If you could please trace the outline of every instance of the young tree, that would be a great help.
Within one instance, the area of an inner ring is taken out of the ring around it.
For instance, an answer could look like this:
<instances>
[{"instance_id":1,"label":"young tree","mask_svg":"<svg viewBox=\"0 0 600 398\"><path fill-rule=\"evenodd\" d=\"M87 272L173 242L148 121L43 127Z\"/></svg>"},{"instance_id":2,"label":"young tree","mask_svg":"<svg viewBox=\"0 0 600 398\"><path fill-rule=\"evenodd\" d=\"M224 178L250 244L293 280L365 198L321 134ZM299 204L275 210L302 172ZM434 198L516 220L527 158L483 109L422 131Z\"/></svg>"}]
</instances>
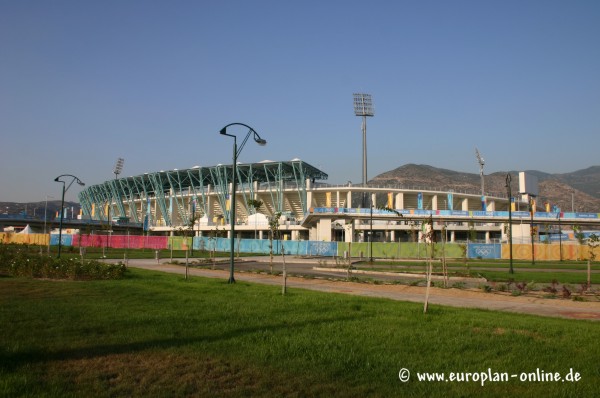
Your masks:
<instances>
[{"instance_id":1,"label":"young tree","mask_svg":"<svg viewBox=\"0 0 600 398\"><path fill-rule=\"evenodd\" d=\"M200 216L195 214L192 214L189 219L188 222L177 228L178 232L183 235L185 244L185 260L186 258L185 265L186 263L185 277L186 281L188 279L189 269L189 258L190 248L193 254L193 245L194 227L196 223ZM172 250L173 241L171 238L171 254ZM172 253L171 255L171 262L172 260ZM190 241L187 240L191 237Z\"/></svg>"},{"instance_id":2,"label":"young tree","mask_svg":"<svg viewBox=\"0 0 600 398\"><path fill-rule=\"evenodd\" d=\"M273 271L273 239L281 240L280 224L281 212L277 212L271 219L269 223L270 231L270 260L271 274ZM285 295L287 291L287 274L285 258L285 249L282 242L281 244L282 264L283 264L282 275L282 294Z\"/></svg>"},{"instance_id":3,"label":"young tree","mask_svg":"<svg viewBox=\"0 0 600 398\"><path fill-rule=\"evenodd\" d=\"M600 245L600 238L594 232L587 239L588 250L587 273L587 288L590 289L591 287L591 264L596 258L595 248Z\"/></svg>"},{"instance_id":4,"label":"young tree","mask_svg":"<svg viewBox=\"0 0 600 398\"><path fill-rule=\"evenodd\" d=\"M585 236L580 226L578 225L573 225L573 229L574 235L580 246L579 255L578 254L579 260L583 260L584 258L583 250L581 250L583 245L585 244Z\"/></svg>"},{"instance_id":5,"label":"young tree","mask_svg":"<svg viewBox=\"0 0 600 398\"><path fill-rule=\"evenodd\" d=\"M216 264L216 244L217 240L220 236L222 231L221 231L217 225L214 230L210 231L208 239L211 244L209 248L209 255L212 260L212 268L214 271Z\"/></svg>"},{"instance_id":6,"label":"young tree","mask_svg":"<svg viewBox=\"0 0 600 398\"><path fill-rule=\"evenodd\" d=\"M435 232L433 226L433 219L431 215L428 221L427 221L425 230L423 235L423 239L429 247L429 251L427 269L427 279L426 294L424 306L424 313L427 313L429 295L431 283L432 275L433 262L435 250Z\"/></svg>"},{"instance_id":7,"label":"young tree","mask_svg":"<svg viewBox=\"0 0 600 398\"><path fill-rule=\"evenodd\" d=\"M269 235L270 247L269 245L270 251L270 273L273 274L273 242L279 232L279 220L281 216L281 212L277 212L270 218L269 223Z\"/></svg>"}]
</instances>

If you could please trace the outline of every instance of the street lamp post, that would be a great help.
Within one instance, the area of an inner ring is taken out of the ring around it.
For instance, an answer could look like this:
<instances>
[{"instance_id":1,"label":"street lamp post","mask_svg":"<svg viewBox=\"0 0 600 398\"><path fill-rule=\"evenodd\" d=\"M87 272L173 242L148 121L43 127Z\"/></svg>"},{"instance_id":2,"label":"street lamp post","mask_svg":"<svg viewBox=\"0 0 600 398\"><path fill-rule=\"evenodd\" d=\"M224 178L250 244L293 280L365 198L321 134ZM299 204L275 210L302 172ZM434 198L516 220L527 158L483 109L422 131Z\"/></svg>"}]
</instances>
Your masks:
<instances>
[{"instance_id":1,"label":"street lamp post","mask_svg":"<svg viewBox=\"0 0 600 398\"><path fill-rule=\"evenodd\" d=\"M220 130L220 134L234 138L233 152L232 179L230 221L231 230L230 235L230 276L228 282L230 284L235 283L234 272L235 231L236 209L236 175L237 159L251 134L254 140L257 144L262 146L266 145L267 141L261 138L255 130L246 124L240 123L232 123L227 125ZM248 128L249 130L238 150L237 143L237 135L227 133L227 128L234 125L239 125Z\"/></svg>"},{"instance_id":2,"label":"street lamp post","mask_svg":"<svg viewBox=\"0 0 600 398\"><path fill-rule=\"evenodd\" d=\"M369 252L370 262L372 265L373 261L372 247L373 243L373 207L372 194L369 201L370 203L370 223L369 244Z\"/></svg>"},{"instance_id":3,"label":"street lamp post","mask_svg":"<svg viewBox=\"0 0 600 398\"><path fill-rule=\"evenodd\" d=\"M563 260L562 239L562 235L561 218L560 219L561 214L560 211L557 212L557 217L559 229L559 244L560 262L564 261Z\"/></svg>"},{"instance_id":4,"label":"street lamp post","mask_svg":"<svg viewBox=\"0 0 600 398\"><path fill-rule=\"evenodd\" d=\"M531 243L531 245L532 265L535 265L535 248L534 239L535 231L533 222L534 220L533 218L535 210L535 202L533 196L530 195L529 200L530 219L531 223L530 227Z\"/></svg>"},{"instance_id":5,"label":"street lamp post","mask_svg":"<svg viewBox=\"0 0 600 398\"><path fill-rule=\"evenodd\" d=\"M512 203L511 180L511 175L507 173L506 178L506 185L508 196L508 213L509 219L508 231L509 247L509 256L510 260L509 273L512 274L514 273L513 266L513 259L512 236Z\"/></svg>"},{"instance_id":6,"label":"street lamp post","mask_svg":"<svg viewBox=\"0 0 600 398\"><path fill-rule=\"evenodd\" d=\"M54 198L53 196L47 195L46 196L45 204L44 217L44 236L47 232L47 227L46 229L47 223L47 209L48 199L50 198ZM48 243L48 253L49 255L50 240L49 238Z\"/></svg>"},{"instance_id":7,"label":"street lamp post","mask_svg":"<svg viewBox=\"0 0 600 398\"><path fill-rule=\"evenodd\" d=\"M61 254L62 240L62 230L64 214L64 197L66 192L75 181L81 186L85 185L79 178L73 175L68 174L64 174L55 178L54 181L59 182L63 184L62 191L61 208L60 217L59 232L59 236L58 253L57 258L60 258ZM70 183L66 187L66 182L60 179L63 177L71 177L72 179Z\"/></svg>"}]
</instances>

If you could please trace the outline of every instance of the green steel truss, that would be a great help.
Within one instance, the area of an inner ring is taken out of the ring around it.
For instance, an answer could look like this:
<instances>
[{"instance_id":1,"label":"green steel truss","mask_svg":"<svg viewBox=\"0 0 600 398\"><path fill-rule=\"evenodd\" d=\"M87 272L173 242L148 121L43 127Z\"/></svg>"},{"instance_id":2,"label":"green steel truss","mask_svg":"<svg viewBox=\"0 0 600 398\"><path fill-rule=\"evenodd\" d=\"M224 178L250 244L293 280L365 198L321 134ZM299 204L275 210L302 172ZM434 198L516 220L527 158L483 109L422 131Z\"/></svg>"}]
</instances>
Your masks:
<instances>
[{"instance_id":1,"label":"green steel truss","mask_svg":"<svg viewBox=\"0 0 600 398\"><path fill-rule=\"evenodd\" d=\"M131 222L142 223L147 216L150 225L174 226L179 225L189 225L193 217L209 215L209 194L214 194L220 210L228 223L230 222L230 211L228 204L232 178L232 165L218 165L210 167L195 167L190 169L155 172L131 177L109 180L101 184L89 186L78 195L84 214L96 220L107 221L108 214L107 207L111 206L110 215L128 217ZM248 199L255 199L255 189L268 191L271 198L271 204L273 212L282 212L286 209L285 192L296 190L303 215L307 210L306 180L327 180L327 174L305 162L296 159L291 161L267 162L237 165L237 194L242 196L243 202L237 206L247 206Z\"/></svg>"}]
</instances>

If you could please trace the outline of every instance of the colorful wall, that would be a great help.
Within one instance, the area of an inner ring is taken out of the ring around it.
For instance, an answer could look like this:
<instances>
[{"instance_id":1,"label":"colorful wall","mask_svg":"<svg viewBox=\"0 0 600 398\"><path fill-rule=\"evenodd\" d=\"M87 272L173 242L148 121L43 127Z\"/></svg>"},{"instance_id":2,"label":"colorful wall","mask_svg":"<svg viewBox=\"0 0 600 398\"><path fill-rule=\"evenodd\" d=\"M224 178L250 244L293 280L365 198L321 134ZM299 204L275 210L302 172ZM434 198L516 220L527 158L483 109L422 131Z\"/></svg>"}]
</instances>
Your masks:
<instances>
[{"instance_id":1,"label":"colorful wall","mask_svg":"<svg viewBox=\"0 0 600 398\"><path fill-rule=\"evenodd\" d=\"M367 241L359 243L281 240L273 242L273 252L280 255L283 249L287 255L329 257L350 255L355 258L360 257L369 257L393 259L404 258L416 259L429 257L429 245L424 243L404 242L373 242L371 247ZM157 236L117 235L78 235L62 234L62 246L85 247L97 247L164 250L168 249L185 250L193 246L194 250L213 250L227 253L230 249L230 239L224 238L196 237L192 238ZM463 258L465 249L468 258L493 259L508 259L510 255L508 244L493 244L473 243L465 244L435 243L435 257L440 257L443 250L447 258ZM540 261L549 260L560 260L562 250L562 260L578 260L587 259L589 254L589 246L570 243L535 243L534 248L535 259ZM0 233L0 242L5 244L58 245L59 234L34 234ZM238 239L235 243L235 252L266 254L270 253L270 240ZM513 260L531 260L532 244L513 244ZM600 260L600 246L594 250L596 258Z\"/></svg>"}]
</instances>

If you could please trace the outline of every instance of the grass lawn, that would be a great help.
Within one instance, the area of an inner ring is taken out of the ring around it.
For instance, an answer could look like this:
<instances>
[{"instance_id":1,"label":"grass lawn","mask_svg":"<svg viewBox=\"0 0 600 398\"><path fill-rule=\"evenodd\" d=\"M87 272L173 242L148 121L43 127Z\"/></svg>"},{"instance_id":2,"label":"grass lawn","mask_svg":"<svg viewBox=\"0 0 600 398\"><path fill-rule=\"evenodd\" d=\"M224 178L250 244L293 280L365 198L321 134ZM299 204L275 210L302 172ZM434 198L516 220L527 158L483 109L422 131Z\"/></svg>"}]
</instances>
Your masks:
<instances>
[{"instance_id":1,"label":"grass lawn","mask_svg":"<svg viewBox=\"0 0 600 398\"><path fill-rule=\"evenodd\" d=\"M562 284L570 284L579 285L587 282L587 262L539 262L533 266L530 262L517 262L513 263L514 274L509 274L509 264L505 260L493 261L469 261L468 268L462 263L448 262L448 271L450 276L470 275L475 276L481 275L490 281L499 282L506 282L512 280L516 282L523 282L550 283L557 281ZM393 263L376 261L373 265L367 262L355 264L358 269L382 271L425 273L427 264L423 261L414 262L410 261L397 262ZM600 264L594 262L591 267L592 272L591 277L592 284L600 284ZM442 273L442 268L440 262L436 261L434 265L434 273Z\"/></svg>"},{"instance_id":2,"label":"grass lawn","mask_svg":"<svg viewBox=\"0 0 600 398\"><path fill-rule=\"evenodd\" d=\"M565 320L478 310L431 306L428 314L423 314L421 304L291 289L288 295L281 297L280 288L239 282L229 286L225 281L193 277L187 283L181 276L132 269L123 280L74 282L0 277L0 396L96 397L133 396L171 397L178 396L383 396L595 396L599 384L600 322ZM418 382L416 372L467 372L506 372L510 375L540 371L567 374L571 368L582 376L578 382L521 382L518 377L502 382ZM411 380L403 384L397 376L402 367L411 371Z\"/></svg>"},{"instance_id":3,"label":"grass lawn","mask_svg":"<svg viewBox=\"0 0 600 398\"><path fill-rule=\"evenodd\" d=\"M471 271L471 275L480 275L484 277L489 281L500 282L506 282L510 281L519 282L530 282L543 283L547 284L557 280L561 284L569 284L578 286L587 282L587 274L584 272L561 272L557 271L547 272L526 271L515 269L514 274L509 274L508 271L495 271L479 270ZM594 272L591 276L591 280L592 284L596 284L600 283L600 274Z\"/></svg>"}]
</instances>

